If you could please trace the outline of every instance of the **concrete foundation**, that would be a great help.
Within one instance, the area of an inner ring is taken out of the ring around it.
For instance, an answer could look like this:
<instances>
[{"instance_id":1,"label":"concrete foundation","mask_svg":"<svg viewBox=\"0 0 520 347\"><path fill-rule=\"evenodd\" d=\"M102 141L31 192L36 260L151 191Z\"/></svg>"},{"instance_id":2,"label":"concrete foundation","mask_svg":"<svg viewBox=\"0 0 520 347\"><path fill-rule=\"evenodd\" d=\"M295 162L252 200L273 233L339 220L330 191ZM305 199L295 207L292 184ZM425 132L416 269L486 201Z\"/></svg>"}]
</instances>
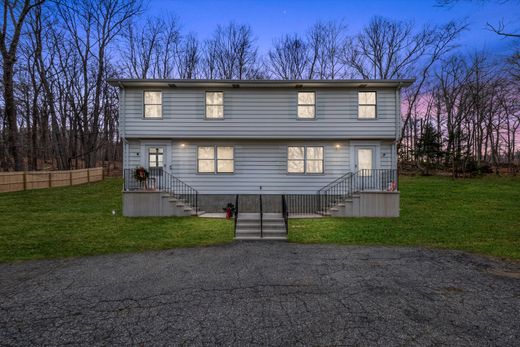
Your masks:
<instances>
[{"instance_id":1,"label":"concrete foundation","mask_svg":"<svg viewBox=\"0 0 520 347\"><path fill-rule=\"evenodd\" d=\"M399 210L400 196L399 192L366 191L360 193L330 209L330 214L335 217L399 217ZM132 217L151 216L188 216L194 212L186 205L160 192L154 191L134 191L132 192L123 192L123 215ZM198 196L198 210L209 213L223 213L228 203L235 204L236 194L202 194ZM259 195L253 194L241 194L239 198L239 213L259 213ZM264 213L282 213L281 195L273 194L264 194L262 198Z\"/></svg>"},{"instance_id":2,"label":"concrete foundation","mask_svg":"<svg viewBox=\"0 0 520 347\"><path fill-rule=\"evenodd\" d=\"M177 201L164 193L156 191L132 191L130 192L123 192L123 215L129 217L161 216L188 216L192 215L192 209L187 206L183 203Z\"/></svg>"},{"instance_id":3,"label":"concrete foundation","mask_svg":"<svg viewBox=\"0 0 520 347\"><path fill-rule=\"evenodd\" d=\"M198 201L199 210L212 213L216 213L223 212L228 203L235 205L236 199L236 194L199 194ZM240 194L239 201L239 212L248 213L259 213L259 195L253 194ZM267 194L262 195L263 209L264 213L281 213L282 209L281 202L281 195L277 194Z\"/></svg>"}]
</instances>

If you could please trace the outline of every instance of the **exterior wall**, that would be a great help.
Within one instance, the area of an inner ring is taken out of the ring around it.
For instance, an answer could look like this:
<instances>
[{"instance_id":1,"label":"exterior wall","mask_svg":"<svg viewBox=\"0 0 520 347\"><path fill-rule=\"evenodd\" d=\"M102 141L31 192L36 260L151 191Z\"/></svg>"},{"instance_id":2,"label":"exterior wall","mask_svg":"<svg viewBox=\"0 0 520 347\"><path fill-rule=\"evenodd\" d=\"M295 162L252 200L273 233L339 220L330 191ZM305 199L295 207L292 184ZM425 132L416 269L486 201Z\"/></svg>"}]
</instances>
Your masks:
<instances>
[{"instance_id":1,"label":"exterior wall","mask_svg":"<svg viewBox=\"0 0 520 347\"><path fill-rule=\"evenodd\" d=\"M250 88L226 89L218 89L224 92L224 120L204 120L205 108L205 88L172 88L162 89L163 105L163 119L143 119L143 88L126 88L121 94L122 101L121 112L124 116L121 122L121 134L126 138L197 138L302 139L396 139L397 112L398 108L396 100L399 96L395 88L363 89L377 92L377 119L367 120L358 120L358 88L332 88L308 89L316 92L316 120L297 120L297 90L293 88L268 88L254 89Z\"/></svg>"},{"instance_id":2,"label":"exterior wall","mask_svg":"<svg viewBox=\"0 0 520 347\"><path fill-rule=\"evenodd\" d=\"M322 187L351 170L351 153L349 141L268 141L240 140L230 141L208 140L200 141L190 140L182 141L174 140L158 142L153 139L148 140L131 140L127 143L130 150L125 157L124 168L134 168L138 165L147 166L146 149L147 144L159 144L166 147L165 151L168 157L165 161L166 169L184 182L198 190L200 194L269 194L299 194L314 193ZM234 158L235 172L231 174L197 174L197 147L203 145L227 145L235 147ZM287 174L287 147L290 145L324 146L324 174ZM392 143L383 141L370 141L380 147L378 153L380 160L379 168L388 169L392 168Z\"/></svg>"}]
</instances>

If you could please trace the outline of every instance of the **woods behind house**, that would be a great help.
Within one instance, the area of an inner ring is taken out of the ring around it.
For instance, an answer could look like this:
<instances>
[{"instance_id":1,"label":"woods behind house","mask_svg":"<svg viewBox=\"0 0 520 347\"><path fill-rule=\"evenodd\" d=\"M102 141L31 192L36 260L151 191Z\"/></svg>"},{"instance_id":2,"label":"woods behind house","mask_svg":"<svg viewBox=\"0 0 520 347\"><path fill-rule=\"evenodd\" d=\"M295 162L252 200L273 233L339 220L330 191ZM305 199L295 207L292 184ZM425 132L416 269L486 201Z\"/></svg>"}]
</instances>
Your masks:
<instances>
[{"instance_id":1,"label":"woods behind house","mask_svg":"<svg viewBox=\"0 0 520 347\"><path fill-rule=\"evenodd\" d=\"M260 52L257 42L257 35L249 25L233 22L217 26L210 37L204 38L182 30L182 19L171 15L144 17L143 3L137 0L82 0L62 1L8 0L3 2L0 35L0 57L2 64L0 116L0 169L6 171L20 170L69 169L107 165L121 161L121 146L118 134L118 109L117 90L106 83L109 78L253 79L373 79L416 78L416 83L402 92L402 138L398 144L402 167L429 173L435 170L448 170L454 175L490 171L517 172L520 158L520 112L519 108L520 74L520 43L517 35L506 35L512 48L501 55L467 50L459 37L468 27L458 19L439 25L422 26L381 17L372 17L359 32L352 32L344 22L326 21L312 24L304 34L288 32L275 39L267 53ZM497 35L504 35L505 28L499 28Z\"/></svg>"}]
</instances>

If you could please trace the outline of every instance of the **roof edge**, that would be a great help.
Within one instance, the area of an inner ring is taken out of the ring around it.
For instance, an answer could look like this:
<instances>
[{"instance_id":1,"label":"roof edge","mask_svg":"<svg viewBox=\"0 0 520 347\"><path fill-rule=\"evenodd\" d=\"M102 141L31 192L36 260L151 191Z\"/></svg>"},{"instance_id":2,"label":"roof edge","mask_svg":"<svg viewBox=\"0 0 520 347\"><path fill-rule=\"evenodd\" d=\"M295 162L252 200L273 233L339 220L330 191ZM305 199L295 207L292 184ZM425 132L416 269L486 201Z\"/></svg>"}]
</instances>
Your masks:
<instances>
[{"instance_id":1,"label":"roof edge","mask_svg":"<svg viewBox=\"0 0 520 347\"><path fill-rule=\"evenodd\" d=\"M108 83L113 86L126 87L151 87L172 88L183 87L187 88L208 87L236 88L245 87L272 87L295 88L330 87L355 87L359 88L372 87L407 87L414 83L416 79L351 79L329 80L235 80L221 79L217 80L203 79L107 79Z\"/></svg>"}]
</instances>

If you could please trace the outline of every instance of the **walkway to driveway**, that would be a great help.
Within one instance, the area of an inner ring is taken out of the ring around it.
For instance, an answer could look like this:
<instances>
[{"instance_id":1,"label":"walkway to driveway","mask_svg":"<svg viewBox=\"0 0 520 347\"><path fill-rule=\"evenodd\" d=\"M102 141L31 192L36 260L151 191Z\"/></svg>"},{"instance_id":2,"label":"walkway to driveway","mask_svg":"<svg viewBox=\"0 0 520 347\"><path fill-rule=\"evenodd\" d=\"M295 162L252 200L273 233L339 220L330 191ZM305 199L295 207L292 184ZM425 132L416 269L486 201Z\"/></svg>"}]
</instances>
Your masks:
<instances>
[{"instance_id":1,"label":"walkway to driveway","mask_svg":"<svg viewBox=\"0 0 520 347\"><path fill-rule=\"evenodd\" d=\"M0 265L0 345L199 345L440 345L514 345L520 341L520 264L492 260L459 252L405 248L355 247L258 242L254 243L237 243L221 246L131 254L123 254L50 261L39 261Z\"/></svg>"}]
</instances>

